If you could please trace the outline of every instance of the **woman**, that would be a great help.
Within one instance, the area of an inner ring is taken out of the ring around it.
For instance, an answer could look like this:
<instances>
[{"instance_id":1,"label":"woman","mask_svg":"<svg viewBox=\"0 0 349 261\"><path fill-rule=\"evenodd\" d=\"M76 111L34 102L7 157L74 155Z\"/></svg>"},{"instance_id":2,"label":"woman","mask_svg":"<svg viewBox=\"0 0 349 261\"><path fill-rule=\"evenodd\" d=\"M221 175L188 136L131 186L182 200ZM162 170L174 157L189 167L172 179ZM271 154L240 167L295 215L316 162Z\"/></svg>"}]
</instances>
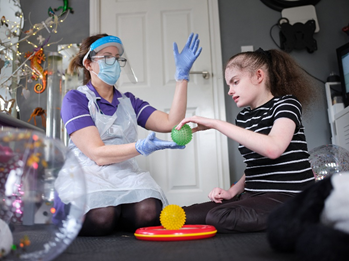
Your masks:
<instances>
[{"instance_id":1,"label":"woman","mask_svg":"<svg viewBox=\"0 0 349 261\"><path fill-rule=\"evenodd\" d=\"M97 236L106 235L118 229L133 231L139 227L159 225L159 215L162 209L167 203L166 197L161 189L147 172L140 170L134 158L139 155L146 156L157 150L168 149L180 149L185 148L173 142L158 140L153 132L145 139L137 141L137 124L151 131L168 132L185 117L187 94L187 89L190 68L200 53L198 35L190 35L186 44L181 53L178 52L177 43L173 45L176 68L176 87L171 110L167 113L157 110L131 93L121 93L114 86L119 77L121 69L127 62L122 56L125 50L119 37L100 34L89 37L82 42L79 53L71 62L68 69L72 72L80 67L84 67L85 85L67 93L63 101L61 115L70 138L69 150L77 156L85 171L87 186L87 206L85 220L79 235L88 236ZM68 171L61 171L56 185L56 189L61 200L66 204L70 202L68 190L73 188L66 187Z\"/></svg>"}]
</instances>

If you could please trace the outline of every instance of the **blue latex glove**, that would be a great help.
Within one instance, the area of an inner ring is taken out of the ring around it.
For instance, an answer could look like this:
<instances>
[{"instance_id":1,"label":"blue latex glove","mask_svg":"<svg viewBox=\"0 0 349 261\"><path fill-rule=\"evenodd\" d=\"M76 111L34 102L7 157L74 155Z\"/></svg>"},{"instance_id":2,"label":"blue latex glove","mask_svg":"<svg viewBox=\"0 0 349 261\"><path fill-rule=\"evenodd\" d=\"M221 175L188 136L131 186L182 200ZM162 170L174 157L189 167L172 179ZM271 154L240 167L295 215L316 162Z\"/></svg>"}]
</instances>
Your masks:
<instances>
[{"instance_id":1,"label":"blue latex glove","mask_svg":"<svg viewBox=\"0 0 349 261\"><path fill-rule=\"evenodd\" d=\"M177 81L181 80L185 80L189 81L189 72L194 62L200 54L202 50L201 46L198 50L200 40L198 38L198 34L195 35L194 40L193 38L194 34L192 33L189 37L186 44L183 49L181 53L178 52L178 47L176 43L173 44L173 49L176 67L175 80Z\"/></svg>"},{"instance_id":2,"label":"blue latex glove","mask_svg":"<svg viewBox=\"0 0 349 261\"><path fill-rule=\"evenodd\" d=\"M183 149L186 147L178 145L174 142L161 140L155 137L155 133L151 132L148 136L147 138L140 140L137 141L135 145L137 151L141 154L145 156L147 156L153 152L158 150L169 149Z\"/></svg>"}]
</instances>

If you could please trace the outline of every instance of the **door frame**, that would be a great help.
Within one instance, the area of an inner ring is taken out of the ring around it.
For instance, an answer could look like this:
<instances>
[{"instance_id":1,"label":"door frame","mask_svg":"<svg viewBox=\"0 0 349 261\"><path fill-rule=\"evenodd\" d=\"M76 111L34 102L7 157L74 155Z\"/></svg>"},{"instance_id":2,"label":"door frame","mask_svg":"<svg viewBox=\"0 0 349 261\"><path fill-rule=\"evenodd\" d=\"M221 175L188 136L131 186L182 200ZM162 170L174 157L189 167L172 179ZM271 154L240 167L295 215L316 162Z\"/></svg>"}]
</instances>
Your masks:
<instances>
[{"instance_id":1,"label":"door frame","mask_svg":"<svg viewBox=\"0 0 349 261\"><path fill-rule=\"evenodd\" d=\"M222 65L221 40L220 34L219 13L218 0L206 0L208 4L209 18L211 52L212 66L212 78L214 101L215 105L214 112L215 118L226 122L225 100L223 69ZM228 138L224 135L217 131L216 130L217 152L219 172L218 178L220 187L227 189L230 187L230 176L228 150ZM90 0L89 11L90 9L89 30L91 36L100 32L100 4L102 0Z\"/></svg>"}]
</instances>

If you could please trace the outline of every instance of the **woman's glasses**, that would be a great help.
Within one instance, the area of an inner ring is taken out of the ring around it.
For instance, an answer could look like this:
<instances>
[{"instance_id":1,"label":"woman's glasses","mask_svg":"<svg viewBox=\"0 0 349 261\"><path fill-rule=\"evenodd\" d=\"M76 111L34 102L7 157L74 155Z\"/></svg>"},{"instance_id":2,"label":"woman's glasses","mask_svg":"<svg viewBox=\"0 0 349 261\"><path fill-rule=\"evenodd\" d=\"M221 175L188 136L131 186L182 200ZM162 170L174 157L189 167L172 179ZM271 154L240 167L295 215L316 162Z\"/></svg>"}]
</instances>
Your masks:
<instances>
[{"instance_id":1,"label":"woman's glasses","mask_svg":"<svg viewBox=\"0 0 349 261\"><path fill-rule=\"evenodd\" d=\"M126 65L127 59L126 59L122 57L118 57L106 55L107 56L94 56L90 58L95 59L104 59L105 63L108 65L112 65L116 62L114 61L118 61L118 62L120 66L120 67L124 67Z\"/></svg>"}]
</instances>

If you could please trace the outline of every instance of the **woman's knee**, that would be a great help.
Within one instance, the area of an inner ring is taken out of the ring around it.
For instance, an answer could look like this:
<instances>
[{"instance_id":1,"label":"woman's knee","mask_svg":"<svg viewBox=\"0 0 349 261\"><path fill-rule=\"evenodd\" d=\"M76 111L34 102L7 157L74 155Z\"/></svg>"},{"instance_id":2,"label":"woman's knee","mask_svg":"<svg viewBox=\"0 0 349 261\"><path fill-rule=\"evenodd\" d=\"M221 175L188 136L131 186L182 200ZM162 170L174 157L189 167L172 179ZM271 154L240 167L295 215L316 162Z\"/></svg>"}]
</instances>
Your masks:
<instances>
[{"instance_id":1,"label":"woman's knee","mask_svg":"<svg viewBox=\"0 0 349 261\"><path fill-rule=\"evenodd\" d=\"M117 211L116 211L115 207L105 207L107 208L102 208L94 209L90 210L85 216L85 220L79 234L81 236L100 236L107 235L113 232L116 226L116 219L117 219L116 215Z\"/></svg>"},{"instance_id":2,"label":"woman's knee","mask_svg":"<svg viewBox=\"0 0 349 261\"><path fill-rule=\"evenodd\" d=\"M106 207L104 208L94 209L89 212L91 213L88 213L88 217L90 218L93 223L102 225L105 224L113 223L113 222L115 218L115 208L113 207Z\"/></svg>"},{"instance_id":3,"label":"woman's knee","mask_svg":"<svg viewBox=\"0 0 349 261\"><path fill-rule=\"evenodd\" d=\"M150 198L137 203L136 209L137 215L142 221L143 222L147 223L148 222L152 222L155 220L159 219L159 216L161 212L162 206L162 204L160 200Z\"/></svg>"},{"instance_id":4,"label":"woman's knee","mask_svg":"<svg viewBox=\"0 0 349 261\"><path fill-rule=\"evenodd\" d=\"M153 198L149 198L142 201L136 203L128 204L124 205L122 209L122 222L124 230L133 230L142 227L149 226L153 226L160 225L160 219L159 219L162 207L162 204L160 200Z\"/></svg>"}]
</instances>

